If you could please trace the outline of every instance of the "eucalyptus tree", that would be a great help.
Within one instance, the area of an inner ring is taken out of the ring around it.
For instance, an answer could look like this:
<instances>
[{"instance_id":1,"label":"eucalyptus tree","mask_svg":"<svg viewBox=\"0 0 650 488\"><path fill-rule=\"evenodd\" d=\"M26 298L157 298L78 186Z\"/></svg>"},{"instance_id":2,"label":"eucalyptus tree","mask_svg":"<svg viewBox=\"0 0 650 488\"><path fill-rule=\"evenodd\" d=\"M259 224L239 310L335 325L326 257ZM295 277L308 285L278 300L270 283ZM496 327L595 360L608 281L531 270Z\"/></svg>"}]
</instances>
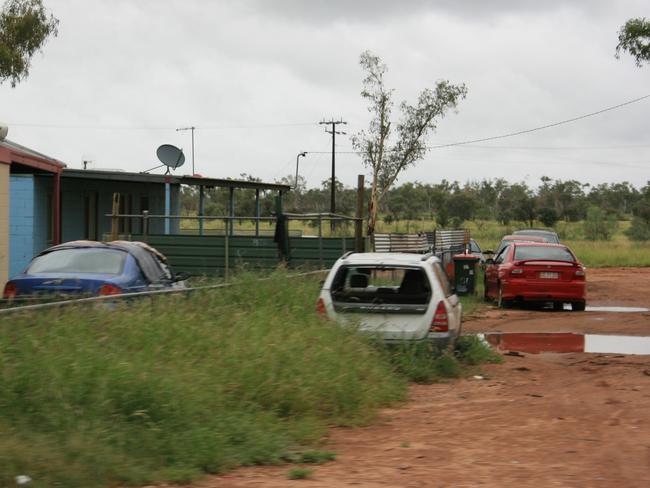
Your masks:
<instances>
[{"instance_id":1,"label":"eucalyptus tree","mask_svg":"<svg viewBox=\"0 0 650 488\"><path fill-rule=\"evenodd\" d=\"M369 211L367 232L369 236L374 233L379 204L403 170L423 158L427 150L426 139L429 134L435 131L438 121L451 109L455 109L460 100L466 96L467 90L464 84L454 85L445 80L437 82L433 88L425 88L420 94L416 103L412 106L405 101L400 104L401 120L394 124L391 118L393 105L392 98L393 90L385 87L384 78L387 67L378 56L366 51L360 55L360 64L366 74L361 95L368 103L368 110L371 114L369 129L360 131L352 139L354 149L360 153L364 163L371 172Z\"/></svg>"},{"instance_id":2,"label":"eucalyptus tree","mask_svg":"<svg viewBox=\"0 0 650 488\"><path fill-rule=\"evenodd\" d=\"M0 85L8 79L13 87L28 76L32 57L36 52L41 51L43 46L49 37L57 35L58 20L48 13L41 0L7 0L0 11Z\"/></svg>"},{"instance_id":3,"label":"eucalyptus tree","mask_svg":"<svg viewBox=\"0 0 650 488\"><path fill-rule=\"evenodd\" d=\"M644 62L650 62L650 21L645 18L634 18L629 20L620 28L618 38L619 42L616 48L616 57L618 58L621 51L625 51L634 57L637 66L641 67Z\"/></svg>"}]
</instances>

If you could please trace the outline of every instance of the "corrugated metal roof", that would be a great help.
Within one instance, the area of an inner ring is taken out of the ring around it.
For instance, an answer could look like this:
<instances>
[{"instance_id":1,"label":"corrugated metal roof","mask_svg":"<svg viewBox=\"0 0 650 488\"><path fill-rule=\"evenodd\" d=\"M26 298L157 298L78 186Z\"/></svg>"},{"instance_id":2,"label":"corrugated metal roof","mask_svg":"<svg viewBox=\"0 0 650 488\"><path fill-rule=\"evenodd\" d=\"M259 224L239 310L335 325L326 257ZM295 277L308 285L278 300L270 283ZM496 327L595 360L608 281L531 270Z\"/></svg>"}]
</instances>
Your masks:
<instances>
[{"instance_id":1,"label":"corrugated metal roof","mask_svg":"<svg viewBox=\"0 0 650 488\"><path fill-rule=\"evenodd\" d=\"M220 179L212 178L154 174L117 171L86 169L88 170L65 168L62 174L63 177L116 181L146 182L153 183L164 183L168 181L173 184L182 184L192 186L200 186L230 188L239 188L284 191L289 191L291 186L272 183L256 182L241 180Z\"/></svg>"},{"instance_id":2,"label":"corrugated metal roof","mask_svg":"<svg viewBox=\"0 0 650 488\"><path fill-rule=\"evenodd\" d=\"M14 142L7 139L3 139L5 140L0 140L0 146L10 150L11 152L28 157L35 158L46 161L52 164L61 168L65 168L66 166L64 163L56 159Z\"/></svg>"}]
</instances>

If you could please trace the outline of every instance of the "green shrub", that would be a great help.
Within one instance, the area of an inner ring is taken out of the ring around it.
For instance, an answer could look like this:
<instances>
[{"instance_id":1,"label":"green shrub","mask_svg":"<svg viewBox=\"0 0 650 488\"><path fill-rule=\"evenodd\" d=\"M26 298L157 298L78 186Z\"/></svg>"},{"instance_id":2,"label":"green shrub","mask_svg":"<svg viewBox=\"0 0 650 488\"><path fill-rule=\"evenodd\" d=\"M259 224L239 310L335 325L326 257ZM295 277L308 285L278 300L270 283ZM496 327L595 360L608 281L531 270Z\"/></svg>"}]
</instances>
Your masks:
<instances>
[{"instance_id":1,"label":"green shrub","mask_svg":"<svg viewBox=\"0 0 650 488\"><path fill-rule=\"evenodd\" d=\"M628 238L634 241L646 241L650 240L650 224L646 221L639 217L634 217L629 228L625 232Z\"/></svg>"},{"instance_id":2,"label":"green shrub","mask_svg":"<svg viewBox=\"0 0 650 488\"><path fill-rule=\"evenodd\" d=\"M600 240L611 240L618 226L617 222L614 216L605 212L598 207L592 206L588 208L586 217L583 223L584 234L586 239L591 241Z\"/></svg>"}]
</instances>

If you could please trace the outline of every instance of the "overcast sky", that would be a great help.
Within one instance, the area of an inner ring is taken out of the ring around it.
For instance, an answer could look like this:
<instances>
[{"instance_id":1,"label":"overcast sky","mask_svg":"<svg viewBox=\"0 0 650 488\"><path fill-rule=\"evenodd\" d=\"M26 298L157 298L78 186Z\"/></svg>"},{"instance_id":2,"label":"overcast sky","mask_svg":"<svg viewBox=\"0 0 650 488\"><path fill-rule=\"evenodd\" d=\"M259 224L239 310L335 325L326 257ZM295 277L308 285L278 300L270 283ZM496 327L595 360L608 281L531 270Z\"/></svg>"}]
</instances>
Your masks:
<instances>
[{"instance_id":1,"label":"overcast sky","mask_svg":"<svg viewBox=\"0 0 650 488\"><path fill-rule=\"evenodd\" d=\"M297 152L310 152L300 163L300 172L313 187L330 176L331 138L318 123L325 118L344 119L348 136L337 137L337 176L347 187L356 185L356 174L367 173L357 155L351 153L350 135L366 127L369 115L360 96L363 73L358 63L360 52L370 49L388 65L386 84L395 89L395 102L415 100L420 90L440 79L467 84L468 96L428 140L431 145L478 139L529 129L586 114L650 94L650 64L638 69L629 55L614 59L618 28L630 17L650 17L649 0L492 0L400 0L45 0L45 4L60 21L59 32L33 60L30 76L15 88L0 84L0 120L9 126L8 138L78 168L86 158L94 167L140 171L157 165L156 148L165 142L183 148L188 162L177 172L191 174L191 136L174 128L194 125L196 172L214 178L237 178L244 172L271 182L294 172ZM507 139L429 151L425 159L402 174L400 181L438 182L443 179L464 181L500 177L537 186L540 176L596 183L625 181L641 187L650 179L650 99L571 123Z\"/></svg>"}]
</instances>

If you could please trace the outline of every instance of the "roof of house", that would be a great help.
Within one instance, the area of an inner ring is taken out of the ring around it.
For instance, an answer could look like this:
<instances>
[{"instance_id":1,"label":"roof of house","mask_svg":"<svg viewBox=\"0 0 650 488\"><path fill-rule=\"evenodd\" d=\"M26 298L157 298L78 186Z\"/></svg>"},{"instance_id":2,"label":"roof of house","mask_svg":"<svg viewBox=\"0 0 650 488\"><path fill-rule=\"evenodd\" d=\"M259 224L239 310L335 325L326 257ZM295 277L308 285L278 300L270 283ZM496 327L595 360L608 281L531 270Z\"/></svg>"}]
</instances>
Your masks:
<instances>
[{"instance_id":1,"label":"roof of house","mask_svg":"<svg viewBox=\"0 0 650 488\"><path fill-rule=\"evenodd\" d=\"M112 170L80 169L67 168L62 173L62 177L93 179L97 180L162 183L180 184L194 186L255 189L268 190L286 191L290 190L290 186L280 184L238 180L210 178L193 176L161 175L162 174L139 173Z\"/></svg>"},{"instance_id":2,"label":"roof of house","mask_svg":"<svg viewBox=\"0 0 650 488\"><path fill-rule=\"evenodd\" d=\"M11 164L15 164L14 163L49 172L59 173L66 165L62 162L56 159L9 140L4 139L0 141L0 162Z\"/></svg>"}]
</instances>

